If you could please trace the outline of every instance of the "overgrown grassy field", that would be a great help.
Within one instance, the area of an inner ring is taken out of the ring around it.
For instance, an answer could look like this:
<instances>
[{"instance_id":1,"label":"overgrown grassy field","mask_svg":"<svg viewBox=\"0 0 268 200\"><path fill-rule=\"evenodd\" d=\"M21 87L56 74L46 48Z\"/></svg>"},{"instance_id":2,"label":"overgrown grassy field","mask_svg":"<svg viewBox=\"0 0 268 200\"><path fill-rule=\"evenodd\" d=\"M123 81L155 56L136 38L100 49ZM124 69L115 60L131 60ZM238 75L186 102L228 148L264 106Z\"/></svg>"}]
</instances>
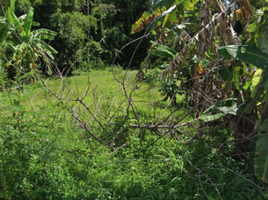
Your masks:
<instances>
[{"instance_id":1,"label":"overgrown grassy field","mask_svg":"<svg viewBox=\"0 0 268 200\"><path fill-rule=\"evenodd\" d=\"M66 78L63 82L59 79L44 79L47 84L47 89L39 82L32 86L25 86L23 91L12 90L0 93L0 199L136 199L190 199L227 199L263 199L267 198L263 185L255 179L251 166L247 166L230 156L233 150L231 145L225 145L224 150L212 145L219 143L219 133L224 137L228 136L224 129L186 144L186 140L195 133L195 127L187 127L187 135L178 133L176 137L169 135L160 136L147 129L129 129L121 134L119 139L109 144L101 144L88 135L80 126L67 110L75 110L87 124L89 128L101 138L105 136L102 130L88 113L86 109L81 107L69 91L81 99L88 85L89 91L83 101L110 133L117 134L120 127L134 123L153 123L153 120L161 120L173 111L168 102L160 101L163 97L159 94L160 82L135 81L136 72L117 70L114 74L123 84L117 82L109 70L93 71L88 74L82 73ZM181 118L188 110L182 107L176 111L175 118ZM130 109L128 119L126 110L130 97L135 111ZM52 91L63 100L57 100L48 90ZM182 120L187 121L191 120L191 115ZM135 114L139 116L139 122L135 119ZM179 102L183 97L178 97Z\"/></svg>"},{"instance_id":2,"label":"overgrown grassy field","mask_svg":"<svg viewBox=\"0 0 268 200\"><path fill-rule=\"evenodd\" d=\"M50 78L44 79L49 89L61 97L70 95L68 90L67 92L65 87L64 89L63 83L69 86L71 91L75 93L78 97L82 97L88 86L89 88L89 94L86 96L85 101L88 104L92 104L98 102L101 104L105 104L108 100L112 105L112 103L119 104L125 101L124 93L121 84L116 81L112 74L110 70L98 70L88 73L82 72L70 77L67 77L63 80L58 78L56 79ZM155 83L147 84L143 82L135 82L135 76L137 71L121 71L115 73L116 78L120 81L124 81L126 85L127 92L131 92L135 88L134 97L135 103L138 107L143 108L149 108L147 106L160 101L162 97L161 97L158 91L160 87L160 83ZM43 87L41 82L39 82L34 86L24 86L23 97L21 103L29 108L32 106L44 106L51 101L55 102L57 99L48 93L45 87Z\"/></svg>"},{"instance_id":3,"label":"overgrown grassy field","mask_svg":"<svg viewBox=\"0 0 268 200\"><path fill-rule=\"evenodd\" d=\"M71 93L75 94L77 98L82 98L88 87L88 92L84 100L85 104L94 111L94 115L105 118L116 115L118 116L122 116L126 115L126 110L128 102L128 98L130 97L134 107L139 116L144 116L144 121L152 121L158 118L164 117L170 114L171 111L169 102L162 101L163 98L160 94L159 90L161 86L160 82L137 81L135 78L137 71L122 71L121 69L115 68L113 76L111 70L95 70L89 73L83 72L77 72L76 75L62 79L55 79L51 78L43 79L47 86L46 88L41 81L33 86L24 86L23 94L20 97L20 102L28 109L38 109L38 107L44 107L49 106L50 103L57 103L61 102L66 105L79 107L75 101L75 97ZM176 114L179 119L186 111L185 109L179 109ZM50 90L62 100L62 101L57 100L49 91ZM178 96L178 101L182 101L182 96ZM190 120L192 118L187 117L184 121ZM134 118L133 113L129 114Z\"/></svg>"}]
</instances>

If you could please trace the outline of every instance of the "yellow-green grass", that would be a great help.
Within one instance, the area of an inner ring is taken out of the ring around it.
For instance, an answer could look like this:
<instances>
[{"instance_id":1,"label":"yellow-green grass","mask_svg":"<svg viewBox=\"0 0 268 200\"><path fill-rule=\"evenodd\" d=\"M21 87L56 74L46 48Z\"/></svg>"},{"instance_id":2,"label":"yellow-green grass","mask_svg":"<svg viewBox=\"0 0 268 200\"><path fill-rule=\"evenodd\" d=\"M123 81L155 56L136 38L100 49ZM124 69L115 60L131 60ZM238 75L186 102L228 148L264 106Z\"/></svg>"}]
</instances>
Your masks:
<instances>
[{"instance_id":1,"label":"yellow-green grass","mask_svg":"<svg viewBox=\"0 0 268 200\"><path fill-rule=\"evenodd\" d=\"M127 106L130 96L132 103L139 108L143 107L146 108L156 102L160 101L162 97L160 95L158 91L160 84L151 85L141 81L136 82L135 77L137 71L122 71L114 75L110 71L104 70L99 71L93 71L89 73L82 73L78 75L65 78L63 81L59 79L47 81L48 88L58 95L59 97L69 99L71 104L75 98L71 93L75 94L75 97L82 98L87 90L87 86L89 89L89 91L84 99L85 104L91 108L96 107L101 107L108 104L116 106ZM44 92L36 97L36 104L42 103L43 99L41 97L42 94L44 97ZM67 88L65 87L65 83L69 87ZM132 92L131 97L130 95L131 91Z\"/></svg>"},{"instance_id":2,"label":"yellow-green grass","mask_svg":"<svg viewBox=\"0 0 268 200\"><path fill-rule=\"evenodd\" d=\"M54 92L59 97L63 99L61 102L69 109L77 110L78 114L83 118L92 119L89 114L76 100L72 93L80 99L83 97L88 87L89 91L83 100L85 104L92 112L95 116L104 120L114 119L116 117L124 118L128 115L129 118L134 119L136 114L141 121L148 122L158 121L169 115L172 109L168 102L160 101L164 98L160 94L159 90L162 84L158 83L148 83L145 81L135 80L135 77L138 71L118 71L114 74L109 70L95 70L88 73L83 72L63 79L57 78L43 78L49 88L44 87L41 81L32 86L24 86L23 92L20 92L20 100L27 110L34 109L36 110L43 109L52 105L57 105L60 101L48 92L48 89ZM175 114L178 119L187 112L183 109L177 110ZM132 107L127 105L131 102ZM66 110L62 110L62 112L66 112Z\"/></svg>"}]
</instances>

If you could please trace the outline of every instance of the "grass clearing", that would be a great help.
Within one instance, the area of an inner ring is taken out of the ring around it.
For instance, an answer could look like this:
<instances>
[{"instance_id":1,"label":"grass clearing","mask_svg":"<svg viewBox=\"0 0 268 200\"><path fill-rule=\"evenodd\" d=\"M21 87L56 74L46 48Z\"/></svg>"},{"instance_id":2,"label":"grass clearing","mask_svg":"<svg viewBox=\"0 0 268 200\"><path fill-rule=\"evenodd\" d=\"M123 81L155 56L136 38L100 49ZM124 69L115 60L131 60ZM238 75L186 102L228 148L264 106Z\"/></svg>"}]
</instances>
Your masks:
<instances>
[{"instance_id":1,"label":"grass clearing","mask_svg":"<svg viewBox=\"0 0 268 200\"><path fill-rule=\"evenodd\" d=\"M128 129L122 132L126 126L137 122L133 111L130 110L129 119L125 117L128 100L125 96L122 88L119 83L115 81L110 71L90 71L90 91L86 98L85 102L106 128L116 139L110 143L102 145L88 135L86 131L80 128L77 123L65 109L72 106L78 110L81 118L85 120L90 130L101 138L108 137L105 133L85 110L70 98L70 102L59 101L45 90L40 82L33 86L25 86L23 91L1 92L0 101L1 110L0 115L0 158L2 158L0 168L0 199L28 199L40 197L47 199L170 199L207 199L207 195L212 199L262 199L260 186L252 182L252 175L241 167L241 163L236 161L230 156L223 155L221 151L211 147L211 142L216 141L213 135L194 141L188 145L184 144L185 140L196 132L195 127L187 127L180 129L183 133L171 133L160 135L148 129ZM173 108L169 106L168 102L163 102L159 91L160 83L147 83L143 81L135 82L136 71L121 71L116 74L120 80L125 80L126 91L128 95L133 91L131 99L140 123L151 124L155 121L159 122L171 113ZM75 94L82 96L88 84L88 74L81 73L64 80ZM47 79L47 83L50 89L62 97L70 97L68 91L62 87L61 79ZM180 107L175 113L174 117L164 123L168 124L183 117L187 110ZM182 122L192 120L191 116L187 116Z\"/></svg>"},{"instance_id":2,"label":"grass clearing","mask_svg":"<svg viewBox=\"0 0 268 200\"><path fill-rule=\"evenodd\" d=\"M85 104L93 111L95 116L104 117L114 116L114 114L123 116L126 115L126 111L129 98L131 98L132 104L139 116L144 117L144 121L152 121L157 118L162 118L165 116L169 115L171 110L168 102L160 101L164 98L160 94L159 90L162 83L148 83L145 81L136 81L135 78L137 71L120 71L115 74L116 77L119 81L124 82L125 89L128 96L126 98L122 85L115 80L110 70L94 70L88 73L82 72L73 76L67 77L63 81L60 79L47 78L45 81L49 89L58 95L59 97L68 99L68 104L80 109L80 106L74 101L74 97L69 93L72 92L80 98L83 96L89 86L89 92L84 100ZM37 109L40 107L45 107L52 103L57 104L58 100L54 97L42 86L41 82L39 82L33 86L25 86L20 100L22 104L28 109ZM177 117L183 116L185 112L184 108L177 111ZM69 92L63 84L66 84L70 90ZM130 114L133 118L133 113L130 108ZM182 97L178 97L179 101Z\"/></svg>"}]
</instances>

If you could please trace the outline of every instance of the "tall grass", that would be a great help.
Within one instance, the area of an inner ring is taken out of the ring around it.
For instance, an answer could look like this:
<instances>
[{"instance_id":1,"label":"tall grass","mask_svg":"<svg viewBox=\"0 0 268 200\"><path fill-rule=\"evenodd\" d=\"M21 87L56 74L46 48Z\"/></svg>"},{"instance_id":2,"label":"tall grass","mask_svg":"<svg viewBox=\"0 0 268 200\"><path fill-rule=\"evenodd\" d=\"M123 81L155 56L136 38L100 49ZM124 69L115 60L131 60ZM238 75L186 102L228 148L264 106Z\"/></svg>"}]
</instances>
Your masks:
<instances>
[{"instance_id":1,"label":"tall grass","mask_svg":"<svg viewBox=\"0 0 268 200\"><path fill-rule=\"evenodd\" d=\"M265 187L255 180L250 168L243 163L232 158L227 154L233 150L231 145L225 145L223 150L211 144L218 143L216 135L221 134L228 138L228 132L219 132L214 135L203 137L188 144L184 142L195 132L194 127L188 127L180 130L185 134L177 133L160 136L151 130L147 129L130 129L122 134L117 144L101 145L92 138L88 136L85 130L79 128L78 124L66 110L67 106L77 106L83 118L87 119L90 126L95 126L94 132L101 132L89 115L72 99L68 105L61 100L57 100L39 83L34 86L25 86L23 91L1 92L0 103L0 199L143 199L202 199L263 199ZM114 125L108 128L116 133L126 123L136 123L132 112L127 122L124 117L126 103L122 90L109 71L91 71L89 80L91 93L84 100L104 124L112 115ZM115 75L122 81L126 76L128 92L135 86L135 93L133 94L134 104L142 122L150 122L158 117L162 118L172 112L167 102L162 102L158 92L159 86L135 81L135 72L128 72L127 76L123 71ZM70 77L64 80L76 94L83 95L88 83L88 74L82 74ZM68 97L68 91L62 91L62 81L58 79L48 79L47 84L51 90L60 95ZM186 109L182 108L174 116L179 118L184 115Z\"/></svg>"}]
</instances>

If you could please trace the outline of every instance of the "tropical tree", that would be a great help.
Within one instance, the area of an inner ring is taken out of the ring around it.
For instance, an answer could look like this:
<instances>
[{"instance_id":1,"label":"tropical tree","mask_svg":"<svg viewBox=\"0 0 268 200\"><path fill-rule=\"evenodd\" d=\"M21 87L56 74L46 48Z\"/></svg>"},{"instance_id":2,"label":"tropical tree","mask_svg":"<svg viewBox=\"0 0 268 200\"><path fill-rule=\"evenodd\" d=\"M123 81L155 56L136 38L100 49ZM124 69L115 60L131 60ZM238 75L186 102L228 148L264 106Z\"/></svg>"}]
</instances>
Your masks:
<instances>
[{"instance_id":1,"label":"tropical tree","mask_svg":"<svg viewBox=\"0 0 268 200\"><path fill-rule=\"evenodd\" d=\"M39 25L33 21L34 9L31 7L27 14L17 17L15 14L15 0L11 0L11 4L7 11L6 17L1 17L2 26L0 38L1 52L2 52L1 59L5 61L5 67L8 74L8 78L14 80L15 76L18 75L26 74L30 72L35 72L41 68L41 62L43 61L47 66L51 66L52 60L54 59L53 54L58 53L55 49L46 43L45 41L49 41L53 40L56 35L56 32L46 29L41 29L31 30L33 25ZM51 72L52 67L48 67L49 72Z\"/></svg>"}]
</instances>

